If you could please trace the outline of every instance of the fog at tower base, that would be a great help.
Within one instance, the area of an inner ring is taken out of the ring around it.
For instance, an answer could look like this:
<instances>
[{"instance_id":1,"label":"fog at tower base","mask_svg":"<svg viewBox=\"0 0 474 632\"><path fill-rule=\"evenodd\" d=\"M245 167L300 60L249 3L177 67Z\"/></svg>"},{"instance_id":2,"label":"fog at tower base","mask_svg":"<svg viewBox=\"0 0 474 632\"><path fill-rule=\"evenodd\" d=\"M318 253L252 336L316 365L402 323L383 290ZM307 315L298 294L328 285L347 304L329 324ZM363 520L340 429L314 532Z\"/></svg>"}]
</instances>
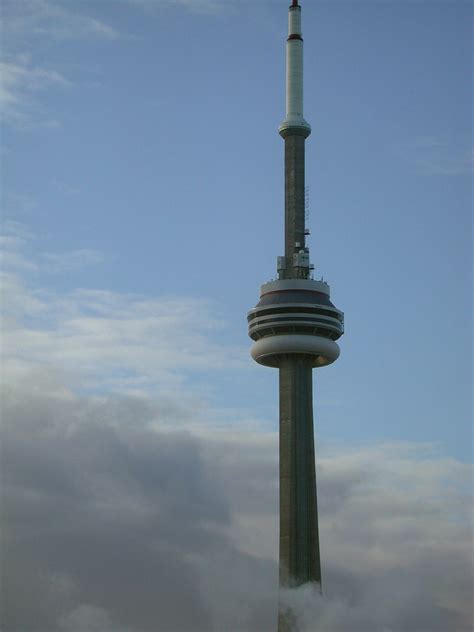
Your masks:
<instances>
[{"instance_id":1,"label":"fog at tower base","mask_svg":"<svg viewBox=\"0 0 474 632\"><path fill-rule=\"evenodd\" d=\"M306 238L309 233L305 225L305 141L312 129L303 117L303 42L301 26L301 8L296 0L289 8L286 66L286 116L278 128L285 144L285 253L277 258L278 279L262 285L258 305L248 313L249 335L254 342L251 351L252 358L263 366L279 368L279 438L280 525L279 546L279 583L282 588L289 589L312 582L322 591L316 483L313 419L312 370L333 363L339 356L338 338L343 334L344 314L331 303L329 284L314 280ZM278 617L278 632L292 632L298 629L294 613L280 606Z\"/></svg>"}]
</instances>

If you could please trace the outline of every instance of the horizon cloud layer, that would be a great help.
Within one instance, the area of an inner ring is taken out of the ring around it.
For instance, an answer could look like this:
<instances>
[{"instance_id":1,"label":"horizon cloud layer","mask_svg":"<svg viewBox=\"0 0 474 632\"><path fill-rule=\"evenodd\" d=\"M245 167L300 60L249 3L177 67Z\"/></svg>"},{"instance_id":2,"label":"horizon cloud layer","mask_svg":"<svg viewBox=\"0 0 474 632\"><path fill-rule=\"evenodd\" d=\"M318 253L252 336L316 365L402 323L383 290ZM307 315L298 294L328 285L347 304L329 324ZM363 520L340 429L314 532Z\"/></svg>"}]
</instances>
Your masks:
<instances>
[{"instance_id":1,"label":"horizon cloud layer","mask_svg":"<svg viewBox=\"0 0 474 632\"><path fill-rule=\"evenodd\" d=\"M187 346L192 369L200 372L224 367L229 354L235 358L232 371L239 370L240 350L209 342L211 330L224 324L204 317L191 323L193 304L186 299L149 299L98 291L61 294L29 289L27 278L40 264L21 255L21 230L4 242L10 254L4 275L5 333L9 338L4 361L1 460L2 570L1 617L3 632L123 632L236 630L258 632L274 629L277 605L278 495L278 436L236 410L232 424L226 423L229 413L214 407L210 401L187 392L190 376L182 376L170 350L187 342L163 314L170 311L183 330L191 327L196 340ZM291 592L285 597L298 615L301 631L324 630L339 632L433 632L471 630L472 546L470 469L467 464L439 455L433 446L406 442L390 442L358 446L317 446L317 467L324 596L320 598L308 586ZM99 391L86 387L100 376ZM145 375L154 364L159 369Z\"/></svg>"}]
</instances>

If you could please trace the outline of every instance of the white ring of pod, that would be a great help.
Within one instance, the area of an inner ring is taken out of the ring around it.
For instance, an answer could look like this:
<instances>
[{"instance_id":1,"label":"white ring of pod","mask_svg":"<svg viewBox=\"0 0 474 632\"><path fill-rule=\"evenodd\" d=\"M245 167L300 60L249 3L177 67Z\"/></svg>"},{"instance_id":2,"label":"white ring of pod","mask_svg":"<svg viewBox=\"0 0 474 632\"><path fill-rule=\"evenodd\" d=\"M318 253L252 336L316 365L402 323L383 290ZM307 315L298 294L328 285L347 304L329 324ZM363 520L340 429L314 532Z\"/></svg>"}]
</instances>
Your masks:
<instances>
[{"instance_id":1,"label":"white ring of pod","mask_svg":"<svg viewBox=\"0 0 474 632\"><path fill-rule=\"evenodd\" d=\"M274 356L290 354L305 354L313 356L313 367L321 367L332 363L339 357L340 349L336 342L326 337L300 334L282 334L261 338L254 343L251 348L251 355L254 360L259 363L266 366L279 366Z\"/></svg>"}]
</instances>

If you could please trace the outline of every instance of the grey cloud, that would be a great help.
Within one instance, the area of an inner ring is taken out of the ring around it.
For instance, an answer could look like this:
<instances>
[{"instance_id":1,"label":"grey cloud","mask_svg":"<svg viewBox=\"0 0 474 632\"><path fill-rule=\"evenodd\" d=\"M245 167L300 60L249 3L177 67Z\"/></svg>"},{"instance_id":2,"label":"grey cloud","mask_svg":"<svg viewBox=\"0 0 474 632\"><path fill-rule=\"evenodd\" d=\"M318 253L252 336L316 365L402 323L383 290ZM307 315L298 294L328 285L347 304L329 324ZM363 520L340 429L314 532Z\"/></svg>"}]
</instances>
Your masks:
<instances>
[{"instance_id":1,"label":"grey cloud","mask_svg":"<svg viewBox=\"0 0 474 632\"><path fill-rule=\"evenodd\" d=\"M226 533L230 518L228 504L211 464L202 459L200 442L188 433L152 430L157 410L131 399L99 403L78 398L63 399L11 391L5 399L2 445L2 514L5 518L3 570L2 621L5 632L16 630L70 630L104 632L103 625L134 630L213 630L215 616L245 621L251 610L264 621L249 587L261 575L260 585L270 584L275 564L240 553ZM225 597L214 604L214 597L234 583L233 596L243 592L248 608L238 608L229 603L218 616Z\"/></svg>"},{"instance_id":2,"label":"grey cloud","mask_svg":"<svg viewBox=\"0 0 474 632\"><path fill-rule=\"evenodd\" d=\"M101 632L114 632L114 625L109 615L104 609L84 604L83 604L60 618L60 629L64 632L76 632L79 630L82 632L94 632L101 629Z\"/></svg>"},{"instance_id":3,"label":"grey cloud","mask_svg":"<svg viewBox=\"0 0 474 632\"><path fill-rule=\"evenodd\" d=\"M164 405L149 398L127 397L102 398L78 397L51 377L44 393L27 384L4 393L2 440L2 517L4 531L2 569L2 632L127 632L223 630L260 632L275 629L277 590L277 436L233 427L230 431L197 427L190 422L191 411L169 399ZM307 586L285 596L298 615L302 631L427 632L470 629L471 570L469 565L471 537L465 494L468 477L467 466L408 445L388 444L349 450L318 451L318 467L324 597L320 598ZM169 426L174 415L178 430Z\"/></svg>"}]
</instances>

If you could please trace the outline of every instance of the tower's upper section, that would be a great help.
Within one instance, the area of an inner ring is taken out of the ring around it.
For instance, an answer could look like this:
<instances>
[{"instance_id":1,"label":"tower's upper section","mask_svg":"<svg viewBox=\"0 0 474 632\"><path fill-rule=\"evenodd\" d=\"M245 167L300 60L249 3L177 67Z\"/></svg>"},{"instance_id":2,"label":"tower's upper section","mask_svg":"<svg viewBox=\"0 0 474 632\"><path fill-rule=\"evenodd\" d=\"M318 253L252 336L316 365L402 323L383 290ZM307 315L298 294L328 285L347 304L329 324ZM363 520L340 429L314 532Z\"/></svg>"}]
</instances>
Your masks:
<instances>
[{"instance_id":1,"label":"tower's upper section","mask_svg":"<svg viewBox=\"0 0 474 632\"><path fill-rule=\"evenodd\" d=\"M305 225L305 142L311 131L310 125L303 118L303 42L301 28L301 9L297 0L293 0L289 10L289 25L287 42L286 75L286 116L279 128L285 147L285 254L277 259L278 279L262 285L259 304L248 313L249 335L254 341L251 354L256 361L266 366L279 367L283 358L293 355L304 356L310 359L313 367L322 367L334 362L340 353L336 342L343 333L344 314L330 301L329 287L325 282L311 279L314 267L310 262L309 249L305 242L309 231Z\"/></svg>"},{"instance_id":2,"label":"tower's upper section","mask_svg":"<svg viewBox=\"0 0 474 632\"><path fill-rule=\"evenodd\" d=\"M301 27L301 7L296 0L293 0L292 4L289 8L288 25L288 34L286 52L286 115L284 120L279 127L279 133L284 137L291 134L301 135L307 137L311 132L311 127L305 120L303 116L303 41Z\"/></svg>"}]
</instances>

